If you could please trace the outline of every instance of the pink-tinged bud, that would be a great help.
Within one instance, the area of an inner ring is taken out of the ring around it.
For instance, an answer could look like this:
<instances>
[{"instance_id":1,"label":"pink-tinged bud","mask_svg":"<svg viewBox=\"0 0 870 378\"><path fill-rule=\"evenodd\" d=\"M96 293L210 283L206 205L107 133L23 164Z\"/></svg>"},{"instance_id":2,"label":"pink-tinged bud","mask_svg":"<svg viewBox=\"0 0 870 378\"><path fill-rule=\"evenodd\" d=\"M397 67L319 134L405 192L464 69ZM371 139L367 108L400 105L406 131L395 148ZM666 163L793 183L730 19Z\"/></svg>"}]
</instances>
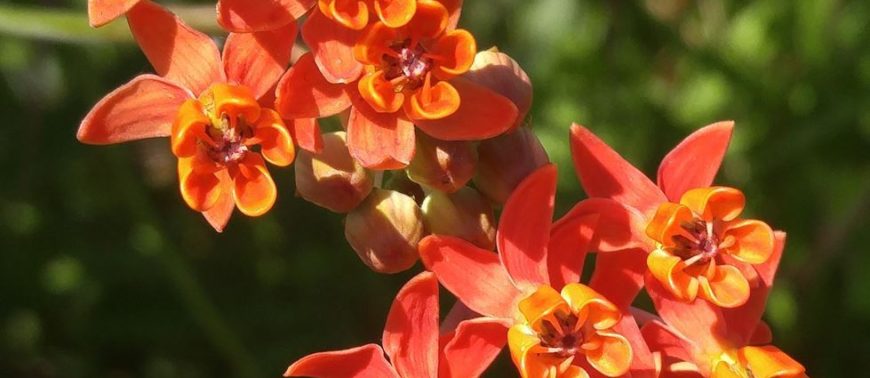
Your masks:
<instances>
[{"instance_id":1,"label":"pink-tinged bud","mask_svg":"<svg viewBox=\"0 0 870 378\"><path fill-rule=\"evenodd\" d=\"M517 62L506 54L500 52L493 48L488 50L478 52L470 69L463 77L487 87L511 100L516 105L519 112L517 120L517 126L522 124L531 106L533 94L531 80Z\"/></svg>"},{"instance_id":2,"label":"pink-tinged bud","mask_svg":"<svg viewBox=\"0 0 870 378\"><path fill-rule=\"evenodd\" d=\"M424 235L423 216L421 210L411 197L392 190L374 189L365 201L347 215L345 226L345 236L362 261L373 270L380 273L397 273L408 269L414 265L418 258L417 245Z\"/></svg>"},{"instance_id":3,"label":"pink-tinged bud","mask_svg":"<svg viewBox=\"0 0 870 378\"><path fill-rule=\"evenodd\" d=\"M340 213L347 213L359 205L371 191L373 185L370 173L352 158L347 148L345 131L323 134L323 147L321 153L317 154L300 149L295 164L295 180L298 194L308 201L335 212Z\"/></svg>"},{"instance_id":4,"label":"pink-tinged bud","mask_svg":"<svg viewBox=\"0 0 870 378\"><path fill-rule=\"evenodd\" d=\"M432 234L449 235L461 238L485 249L494 249L496 231L493 210L488 200L473 189L465 187L453 193L432 192L423 203L422 209L427 230Z\"/></svg>"},{"instance_id":5,"label":"pink-tinged bud","mask_svg":"<svg viewBox=\"0 0 870 378\"><path fill-rule=\"evenodd\" d=\"M408 177L413 181L425 187L444 192L454 192L465 185L473 177L477 158L473 146L470 142L462 141L444 141L436 139L422 133L417 133L415 155L407 169Z\"/></svg>"},{"instance_id":6,"label":"pink-tinged bud","mask_svg":"<svg viewBox=\"0 0 870 378\"><path fill-rule=\"evenodd\" d=\"M538 168L549 162L547 154L540 142L531 130L527 127L522 127L513 131L491 139L481 142L478 148L478 169L477 174L474 178L474 183L480 192L496 203L503 204L519 183L527 176Z\"/></svg>"}]
</instances>

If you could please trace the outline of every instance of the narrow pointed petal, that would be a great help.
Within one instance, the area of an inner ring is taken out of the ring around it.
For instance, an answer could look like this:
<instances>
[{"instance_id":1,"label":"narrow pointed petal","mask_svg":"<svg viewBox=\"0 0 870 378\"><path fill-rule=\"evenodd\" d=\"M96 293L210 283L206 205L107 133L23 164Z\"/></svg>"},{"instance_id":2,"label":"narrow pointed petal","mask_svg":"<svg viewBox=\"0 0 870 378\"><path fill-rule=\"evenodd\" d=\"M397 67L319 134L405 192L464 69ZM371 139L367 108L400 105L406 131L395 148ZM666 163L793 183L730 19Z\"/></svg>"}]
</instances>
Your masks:
<instances>
[{"instance_id":1,"label":"narrow pointed petal","mask_svg":"<svg viewBox=\"0 0 870 378\"><path fill-rule=\"evenodd\" d=\"M779 349L773 346L750 346L739 349L740 356L746 361L755 377L765 378L792 377L796 378L801 377L805 377L805 368L798 362Z\"/></svg>"},{"instance_id":2,"label":"narrow pointed petal","mask_svg":"<svg viewBox=\"0 0 870 378\"><path fill-rule=\"evenodd\" d=\"M596 265L589 286L603 295L620 308L627 308L633 301L644 285L644 274L647 270L647 251L635 248L617 252L598 254L596 258Z\"/></svg>"},{"instance_id":3,"label":"narrow pointed petal","mask_svg":"<svg viewBox=\"0 0 870 378\"><path fill-rule=\"evenodd\" d=\"M101 99L83 119L76 136L81 142L91 144L108 144L155 137L164 137L170 135L173 122L181 105L191 97L188 91L167 80L154 75L140 75Z\"/></svg>"},{"instance_id":4,"label":"narrow pointed petal","mask_svg":"<svg viewBox=\"0 0 870 378\"><path fill-rule=\"evenodd\" d=\"M319 124L315 118L299 118L286 121L292 137L299 147L307 151L315 153L321 153L323 146L323 138L319 126Z\"/></svg>"},{"instance_id":5,"label":"narrow pointed petal","mask_svg":"<svg viewBox=\"0 0 870 378\"><path fill-rule=\"evenodd\" d=\"M449 17L447 26L445 30L452 30L456 28L460 17L462 8L463 0L436 0L440 3L447 9Z\"/></svg>"},{"instance_id":6,"label":"narrow pointed petal","mask_svg":"<svg viewBox=\"0 0 870 378\"><path fill-rule=\"evenodd\" d=\"M414 125L410 122L400 118L395 114L377 112L361 99L351 108L347 131L348 135L348 146L352 156L366 168L375 169L400 169L408 165L413 157L415 149Z\"/></svg>"},{"instance_id":7,"label":"narrow pointed petal","mask_svg":"<svg viewBox=\"0 0 870 378\"><path fill-rule=\"evenodd\" d=\"M136 41L158 74L187 88L195 95L202 93L213 83L226 81L217 46L208 36L187 26L176 16L164 8L149 1L143 1L128 12L128 23Z\"/></svg>"},{"instance_id":8,"label":"narrow pointed petal","mask_svg":"<svg viewBox=\"0 0 870 378\"><path fill-rule=\"evenodd\" d=\"M357 79L362 72L363 66L354 58L353 47L361 34L361 31L341 27L333 21L323 15L316 7L303 25L302 34L305 43L310 47L316 63L326 80L332 83L350 83Z\"/></svg>"},{"instance_id":9,"label":"narrow pointed petal","mask_svg":"<svg viewBox=\"0 0 870 378\"><path fill-rule=\"evenodd\" d=\"M377 0L374 2L375 12L383 23L389 27L394 28L402 27L410 21L416 12L417 0Z\"/></svg>"},{"instance_id":10,"label":"narrow pointed petal","mask_svg":"<svg viewBox=\"0 0 870 378\"><path fill-rule=\"evenodd\" d=\"M456 378L477 377L483 374L504 347L507 341L507 334L510 324L507 320L481 317L464 321L460 323L455 331L441 336L442 345L439 363L439 378Z\"/></svg>"},{"instance_id":11,"label":"narrow pointed petal","mask_svg":"<svg viewBox=\"0 0 870 378\"><path fill-rule=\"evenodd\" d=\"M460 106L452 115L436 120L422 120L416 121L418 127L431 136L443 140L478 140L487 139L499 135L514 126L518 114L517 107L507 98L483 86L462 78L455 78L449 82L458 91L460 98Z\"/></svg>"},{"instance_id":12,"label":"narrow pointed petal","mask_svg":"<svg viewBox=\"0 0 870 378\"><path fill-rule=\"evenodd\" d=\"M217 174L221 182L221 195L216 204L206 211L202 213L207 222L218 232L222 232L225 228L236 206L232 193L232 180L229 176L226 170L220 170Z\"/></svg>"},{"instance_id":13,"label":"narrow pointed petal","mask_svg":"<svg viewBox=\"0 0 870 378\"><path fill-rule=\"evenodd\" d=\"M737 308L722 310L727 324L729 333L739 345L745 345L752 336L757 327L761 324L760 320L766 306L767 299L774 282L775 275L782 257L786 236L785 232L777 231L775 235L775 245L772 255L762 264L753 267L758 274L756 280L750 282L750 298L744 305Z\"/></svg>"},{"instance_id":14,"label":"narrow pointed petal","mask_svg":"<svg viewBox=\"0 0 870 378\"><path fill-rule=\"evenodd\" d=\"M661 353L663 356L684 361L693 361L693 345L691 341L685 339L675 330L658 320L654 320L647 323L642 327L641 332L646 343L650 350Z\"/></svg>"},{"instance_id":15,"label":"narrow pointed petal","mask_svg":"<svg viewBox=\"0 0 870 378\"><path fill-rule=\"evenodd\" d=\"M581 201L576 205L554 225L554 232L556 227L565 227L578 219L593 216L597 218L595 222L595 236L588 246L588 250L598 252L615 252L638 248L646 250L654 249L654 242L645 235L644 231L647 221L644 216L635 209L610 199L604 198L590 198Z\"/></svg>"},{"instance_id":16,"label":"narrow pointed petal","mask_svg":"<svg viewBox=\"0 0 870 378\"><path fill-rule=\"evenodd\" d=\"M125 13L141 0L88 0L88 14L90 26L95 27L100 27L116 19Z\"/></svg>"},{"instance_id":17,"label":"narrow pointed petal","mask_svg":"<svg viewBox=\"0 0 870 378\"><path fill-rule=\"evenodd\" d=\"M563 286L570 283L579 282L582 273L585 260L592 240L594 236L599 215L595 214L587 214L579 216L564 217L555 223L551 229L549 242L547 246L548 264L548 274L551 286L557 290L561 290Z\"/></svg>"},{"instance_id":18,"label":"narrow pointed petal","mask_svg":"<svg viewBox=\"0 0 870 378\"><path fill-rule=\"evenodd\" d=\"M482 51L477 53L470 70L462 77L487 87L511 100L518 108L517 126L521 125L530 109L533 95L531 80L519 64L508 55L497 51Z\"/></svg>"},{"instance_id":19,"label":"narrow pointed petal","mask_svg":"<svg viewBox=\"0 0 870 378\"><path fill-rule=\"evenodd\" d=\"M582 126L573 124L570 131L571 149L575 168L579 179L586 193L591 197L599 197L610 198L636 208L644 214L650 214L655 211L659 204L666 201L665 196L654 183L635 167L628 162L590 131Z\"/></svg>"},{"instance_id":20,"label":"narrow pointed petal","mask_svg":"<svg viewBox=\"0 0 870 378\"><path fill-rule=\"evenodd\" d=\"M265 165L264 159L255 153L249 152L244 159L239 163L238 172L233 178L234 185L233 194L236 204L242 213L249 216L258 216L266 213L274 204L277 197L277 190L274 182Z\"/></svg>"},{"instance_id":21,"label":"narrow pointed petal","mask_svg":"<svg viewBox=\"0 0 870 378\"><path fill-rule=\"evenodd\" d=\"M773 338L772 330L768 324L763 321L759 321L756 328L752 333L748 340L747 345L763 345L771 343ZM728 315L726 312L726 318Z\"/></svg>"},{"instance_id":22,"label":"narrow pointed petal","mask_svg":"<svg viewBox=\"0 0 870 378\"><path fill-rule=\"evenodd\" d=\"M441 320L440 331L442 336L440 340L441 340L442 347L447 341L444 335L453 333L461 322L471 319L481 317L481 315L467 307L467 306L460 301L456 301L442 321Z\"/></svg>"},{"instance_id":23,"label":"narrow pointed petal","mask_svg":"<svg viewBox=\"0 0 870 378\"><path fill-rule=\"evenodd\" d=\"M688 340L692 340L703 352L710 352L721 353L720 341L727 340L728 333L721 309L705 300L697 299L689 304L674 297L654 278L649 275L646 281L647 290L653 302L658 313L665 322Z\"/></svg>"},{"instance_id":24,"label":"narrow pointed petal","mask_svg":"<svg viewBox=\"0 0 870 378\"><path fill-rule=\"evenodd\" d=\"M261 98L274 88L290 62L291 54L297 31L296 23L291 23L283 27L270 31L243 34L231 33L227 39L223 51L223 63L227 78L230 82L239 84L249 87L257 99ZM252 8L256 7L248 5Z\"/></svg>"},{"instance_id":25,"label":"narrow pointed petal","mask_svg":"<svg viewBox=\"0 0 870 378\"><path fill-rule=\"evenodd\" d=\"M512 278L519 286L549 284L547 248L554 208L557 176L556 165L548 164L533 172L513 192L506 203L500 219L496 241L500 257L503 265Z\"/></svg>"},{"instance_id":26,"label":"narrow pointed petal","mask_svg":"<svg viewBox=\"0 0 870 378\"><path fill-rule=\"evenodd\" d=\"M341 84L333 84L326 80L317 67L312 54L308 53L301 57L281 78L277 86L275 106L277 111L285 118L291 119L300 118L322 118L337 114L345 110L352 104L348 94L349 86Z\"/></svg>"},{"instance_id":27,"label":"narrow pointed petal","mask_svg":"<svg viewBox=\"0 0 870 378\"><path fill-rule=\"evenodd\" d=\"M219 0L217 6L217 15L218 23L226 30L237 33L245 33L265 31L277 29L292 23L307 12L316 2L316 0L262 0L252 4L249 0Z\"/></svg>"},{"instance_id":28,"label":"narrow pointed petal","mask_svg":"<svg viewBox=\"0 0 870 378\"><path fill-rule=\"evenodd\" d=\"M711 185L718 171L732 136L734 121L723 121L706 126L693 133L685 139L664 157L658 170L657 183L670 201L675 202L689 189L707 187Z\"/></svg>"},{"instance_id":29,"label":"narrow pointed petal","mask_svg":"<svg viewBox=\"0 0 870 378\"><path fill-rule=\"evenodd\" d=\"M498 255L490 251L478 248L468 242L457 238L433 235L423 239L418 246L422 260L427 269L435 273L440 283L471 309L481 314L492 317L512 319L518 302L522 293L513 285L507 272L500 264Z\"/></svg>"},{"instance_id":30,"label":"narrow pointed petal","mask_svg":"<svg viewBox=\"0 0 870 378\"><path fill-rule=\"evenodd\" d=\"M656 378L656 358L647 344L636 320L631 313L626 311L624 312L621 320L613 327L612 331L617 334L622 335L628 342L631 349L632 357L630 365L630 371L633 378Z\"/></svg>"},{"instance_id":31,"label":"narrow pointed petal","mask_svg":"<svg viewBox=\"0 0 870 378\"><path fill-rule=\"evenodd\" d=\"M309 355L302 358L290 365L284 374L284 377L304 377L327 378L337 377L346 378L396 378L400 377L385 358L381 347L375 344L368 344L363 346L339 351L322 352Z\"/></svg>"},{"instance_id":32,"label":"narrow pointed petal","mask_svg":"<svg viewBox=\"0 0 870 378\"><path fill-rule=\"evenodd\" d=\"M408 281L399 292L394 300L389 312L383 334L383 347L399 376L404 377L435 377L438 370L438 322L439 318L438 281L432 272L423 272Z\"/></svg>"}]
</instances>

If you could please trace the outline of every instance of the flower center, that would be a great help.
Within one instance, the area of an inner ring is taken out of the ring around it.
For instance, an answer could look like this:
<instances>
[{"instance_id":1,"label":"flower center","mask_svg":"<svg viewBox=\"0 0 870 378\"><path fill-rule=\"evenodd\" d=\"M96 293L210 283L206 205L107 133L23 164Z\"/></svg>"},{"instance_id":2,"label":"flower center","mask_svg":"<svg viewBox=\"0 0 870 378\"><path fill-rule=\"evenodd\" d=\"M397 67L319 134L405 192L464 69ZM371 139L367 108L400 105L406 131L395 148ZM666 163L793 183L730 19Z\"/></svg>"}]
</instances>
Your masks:
<instances>
[{"instance_id":1,"label":"flower center","mask_svg":"<svg viewBox=\"0 0 870 378\"><path fill-rule=\"evenodd\" d=\"M390 49L395 53L385 55L384 60L387 67L385 70L385 79L394 82L397 93L406 90L414 90L422 86L432 66L432 59L427 57L425 48L418 44L411 46L410 39L400 43L394 44Z\"/></svg>"},{"instance_id":2,"label":"flower center","mask_svg":"<svg viewBox=\"0 0 870 378\"><path fill-rule=\"evenodd\" d=\"M578 351L585 340L582 328L578 327L578 318L575 314L557 312L549 319L541 319L540 330L538 335L542 346L549 349L549 352L559 357L564 358L574 356Z\"/></svg>"},{"instance_id":3,"label":"flower center","mask_svg":"<svg viewBox=\"0 0 870 378\"><path fill-rule=\"evenodd\" d=\"M244 123L242 118L233 123L226 114L221 116L220 123L217 127L213 125L207 128L207 132L211 139L210 141L204 141L203 145L208 155L213 161L225 164L234 163L243 159L250 148L244 142L245 139L250 137L252 133L251 128Z\"/></svg>"},{"instance_id":4,"label":"flower center","mask_svg":"<svg viewBox=\"0 0 870 378\"><path fill-rule=\"evenodd\" d=\"M672 253L677 256L683 259L688 266L696 263L703 264L716 257L720 249L719 238L714 231L712 222L707 222L696 217L692 222L687 222L680 225L681 228L687 232L684 234L676 235L671 238L675 244Z\"/></svg>"}]
</instances>

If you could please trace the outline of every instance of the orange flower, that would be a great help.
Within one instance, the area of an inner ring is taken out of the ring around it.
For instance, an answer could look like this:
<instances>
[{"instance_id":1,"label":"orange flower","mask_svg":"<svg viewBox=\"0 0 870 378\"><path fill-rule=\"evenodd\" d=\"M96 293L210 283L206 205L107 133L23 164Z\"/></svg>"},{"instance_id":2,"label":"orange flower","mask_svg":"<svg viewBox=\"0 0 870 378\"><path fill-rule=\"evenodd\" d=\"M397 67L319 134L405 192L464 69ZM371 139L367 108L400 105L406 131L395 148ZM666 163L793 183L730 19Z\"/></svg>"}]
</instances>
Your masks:
<instances>
[{"instance_id":1,"label":"orange flower","mask_svg":"<svg viewBox=\"0 0 870 378\"><path fill-rule=\"evenodd\" d=\"M362 29L369 24L370 15L375 15L382 22L390 27L400 27L406 24L413 16L416 10L417 0L318 0L319 10L327 17L348 28L358 30Z\"/></svg>"},{"instance_id":2,"label":"orange flower","mask_svg":"<svg viewBox=\"0 0 870 378\"><path fill-rule=\"evenodd\" d=\"M805 370L799 363L774 346L745 346L731 353L725 353L714 360L712 378L797 378L806 377Z\"/></svg>"},{"instance_id":3,"label":"orange flower","mask_svg":"<svg viewBox=\"0 0 870 378\"><path fill-rule=\"evenodd\" d=\"M542 286L518 304L524 322L512 326L507 336L513 361L518 367L523 377L538 377L589 376L583 368L572 363L576 359L583 359L596 370L606 376L613 377L625 374L629 369L632 358L632 350L627 339L612 329L623 317L617 308L595 291L581 284L573 283L562 288L561 294L549 286Z\"/></svg>"},{"instance_id":4,"label":"orange flower","mask_svg":"<svg viewBox=\"0 0 870 378\"><path fill-rule=\"evenodd\" d=\"M308 119L294 120L290 131L275 111L262 106L258 101L270 98L275 84L289 62L296 31L295 24L271 31L246 34L229 34L221 57L217 47L209 37L190 28L168 11L148 1L143 1L131 9L128 15L131 30L143 51L161 76L141 75L104 97L83 120L77 135L80 141L91 144L108 144L153 137L171 136L172 151L178 158L178 172L182 197L191 208L202 213L216 230L222 231L235 207L246 215L257 216L269 210L276 200L276 188L263 160L279 166L292 164L295 153L291 132L310 130L315 121Z\"/></svg>"},{"instance_id":5,"label":"orange flower","mask_svg":"<svg viewBox=\"0 0 870 378\"><path fill-rule=\"evenodd\" d=\"M658 247L648 255L647 262L651 274L670 290L672 294L686 301L693 301L697 295L721 307L736 307L745 303L749 296L749 282L734 262L757 265L766 262L774 250L774 231L764 222L738 218L744 208L745 199L742 193L735 189L723 187L709 187L689 190L683 194L679 204L668 202L661 205L646 229L647 235L658 243Z\"/></svg>"},{"instance_id":6,"label":"orange flower","mask_svg":"<svg viewBox=\"0 0 870 378\"><path fill-rule=\"evenodd\" d=\"M509 99L485 86L459 77L470 70L475 58L476 44L470 32L452 27L449 10L441 3L430 0L418 0L413 18L402 27L392 28L380 21L365 29L354 48L353 58L365 75L349 84L338 84L318 72L316 51L310 56L303 56L278 85L276 108L284 117L322 117L332 115L351 107L348 123L348 145L352 155L365 167L375 169L395 169L407 166L414 154L415 124L430 136L443 140L480 140L498 135L514 126L519 113L516 105Z\"/></svg>"}]
</instances>

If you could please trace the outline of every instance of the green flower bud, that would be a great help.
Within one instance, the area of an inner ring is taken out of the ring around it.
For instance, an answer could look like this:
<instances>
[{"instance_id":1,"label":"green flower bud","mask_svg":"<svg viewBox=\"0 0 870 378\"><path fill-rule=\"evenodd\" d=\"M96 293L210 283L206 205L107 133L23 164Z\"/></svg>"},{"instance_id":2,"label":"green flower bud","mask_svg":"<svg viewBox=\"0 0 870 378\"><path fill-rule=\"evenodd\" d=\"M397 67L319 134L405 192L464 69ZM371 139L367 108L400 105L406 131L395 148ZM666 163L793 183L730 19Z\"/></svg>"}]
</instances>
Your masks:
<instances>
[{"instance_id":1,"label":"green flower bud","mask_svg":"<svg viewBox=\"0 0 870 378\"><path fill-rule=\"evenodd\" d=\"M475 190L465 187L453 193L432 192L424 201L422 206L424 221L428 231L433 234L448 235L458 237L468 241L482 248L491 250L495 248L496 229L493 210L488 201Z\"/></svg>"},{"instance_id":2,"label":"green flower bud","mask_svg":"<svg viewBox=\"0 0 870 378\"><path fill-rule=\"evenodd\" d=\"M473 182L480 191L491 200L502 205L519 183L527 176L538 168L549 162L547 154L540 142L531 130L527 127L522 127L513 131L491 139L481 142L478 148L478 170Z\"/></svg>"},{"instance_id":3,"label":"green flower bud","mask_svg":"<svg viewBox=\"0 0 870 378\"><path fill-rule=\"evenodd\" d=\"M473 177L477 158L473 146L470 142L460 141L444 141L436 139L422 133L417 133L415 155L407 169L408 177L413 181L425 187L445 192L454 192L465 185Z\"/></svg>"}]
</instances>

